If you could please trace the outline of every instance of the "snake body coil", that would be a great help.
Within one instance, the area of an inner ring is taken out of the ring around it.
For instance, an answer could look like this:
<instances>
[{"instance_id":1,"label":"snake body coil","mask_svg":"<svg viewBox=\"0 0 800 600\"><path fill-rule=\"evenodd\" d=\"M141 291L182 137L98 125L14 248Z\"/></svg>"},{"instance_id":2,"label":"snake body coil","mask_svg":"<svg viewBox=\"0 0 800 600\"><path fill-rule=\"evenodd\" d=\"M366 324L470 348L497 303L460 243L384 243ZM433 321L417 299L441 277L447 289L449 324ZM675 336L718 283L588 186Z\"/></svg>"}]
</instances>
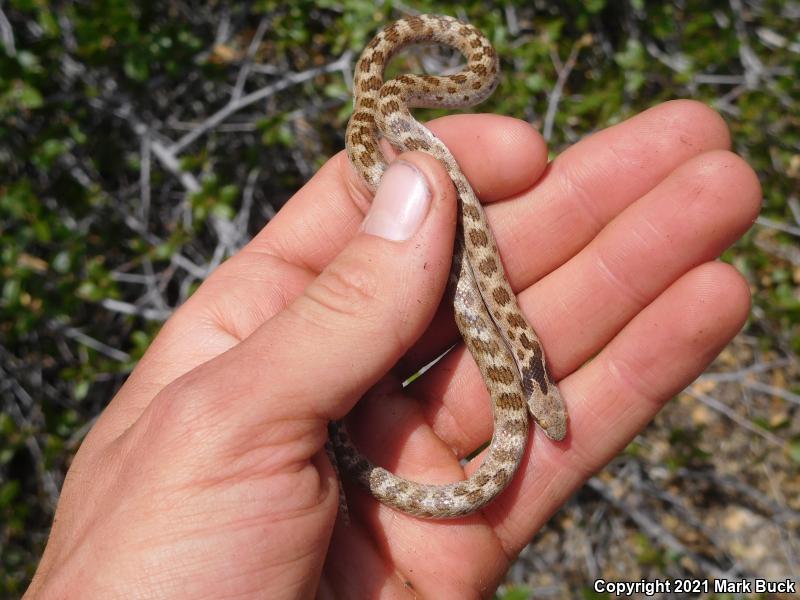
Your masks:
<instances>
[{"instance_id":1,"label":"snake body coil","mask_svg":"<svg viewBox=\"0 0 800 600\"><path fill-rule=\"evenodd\" d=\"M478 366L490 395L494 421L494 432L482 465L468 479L442 486L411 482L371 463L352 444L342 423L331 423L331 440L340 469L359 480L378 501L415 516L434 518L456 518L479 510L506 487L519 465L528 438L528 409L551 439L564 439L567 417L558 389L547 371L541 343L518 306L516 298L506 278L494 238L481 205L451 153L441 141L410 115L409 107L466 107L485 100L495 89L499 80L499 60L489 41L473 26L448 16L425 15L398 20L378 34L365 49L356 65L354 81L354 111L347 127L346 146L351 163L374 191L387 165L377 143L381 134L399 151L420 150L435 156L445 167L457 190L459 205L459 221L450 276L455 318L459 331ZM403 48L419 43L434 43L458 49L467 59L466 69L452 76L405 75L383 82L383 72L390 59Z\"/></svg>"}]
</instances>

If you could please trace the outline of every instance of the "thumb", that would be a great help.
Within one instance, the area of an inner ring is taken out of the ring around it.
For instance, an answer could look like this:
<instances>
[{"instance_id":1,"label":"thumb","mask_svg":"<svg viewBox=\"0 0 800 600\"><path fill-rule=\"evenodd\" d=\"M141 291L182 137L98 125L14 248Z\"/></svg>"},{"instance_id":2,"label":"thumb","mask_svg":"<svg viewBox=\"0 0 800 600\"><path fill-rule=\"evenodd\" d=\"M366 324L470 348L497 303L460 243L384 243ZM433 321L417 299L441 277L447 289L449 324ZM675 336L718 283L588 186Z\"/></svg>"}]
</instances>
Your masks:
<instances>
[{"instance_id":1,"label":"thumb","mask_svg":"<svg viewBox=\"0 0 800 600\"><path fill-rule=\"evenodd\" d=\"M270 390L269 406L260 395L258 402L275 416L338 418L346 414L363 394L390 370L427 327L440 301L450 268L456 217L456 205L454 188L443 167L429 155L416 152L403 155L392 163L382 178L360 232L306 289L296 300L237 347L240 352L256 352L265 381L255 389ZM262 361L267 348L266 366Z\"/></svg>"}]
</instances>

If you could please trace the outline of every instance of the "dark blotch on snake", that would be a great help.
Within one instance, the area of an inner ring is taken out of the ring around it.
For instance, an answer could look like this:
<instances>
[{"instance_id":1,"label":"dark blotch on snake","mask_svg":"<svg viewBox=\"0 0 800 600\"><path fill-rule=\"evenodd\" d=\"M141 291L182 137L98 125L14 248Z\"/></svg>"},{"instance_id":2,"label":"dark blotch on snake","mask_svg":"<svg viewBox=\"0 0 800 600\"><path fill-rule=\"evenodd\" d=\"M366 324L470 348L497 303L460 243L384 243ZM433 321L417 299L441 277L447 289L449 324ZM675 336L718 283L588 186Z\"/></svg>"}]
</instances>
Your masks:
<instances>
[{"instance_id":1,"label":"dark blotch on snake","mask_svg":"<svg viewBox=\"0 0 800 600\"><path fill-rule=\"evenodd\" d=\"M493 290L492 295L493 299L501 306L504 306L509 303L511 299L509 294L505 288L501 287L498 287Z\"/></svg>"},{"instance_id":2,"label":"dark blotch on snake","mask_svg":"<svg viewBox=\"0 0 800 600\"><path fill-rule=\"evenodd\" d=\"M469 229L469 238L472 244L478 247L484 247L488 245L488 237L485 231L478 229Z\"/></svg>"},{"instance_id":3,"label":"dark blotch on snake","mask_svg":"<svg viewBox=\"0 0 800 600\"><path fill-rule=\"evenodd\" d=\"M487 373L487 377L496 382L508 385L514 382L515 378L512 369L503 366L501 367L489 367L486 369Z\"/></svg>"},{"instance_id":4,"label":"dark blotch on snake","mask_svg":"<svg viewBox=\"0 0 800 600\"><path fill-rule=\"evenodd\" d=\"M490 276L497 272L498 268L497 261L492 257L487 257L479 263L478 268L481 273L486 276Z\"/></svg>"}]
</instances>

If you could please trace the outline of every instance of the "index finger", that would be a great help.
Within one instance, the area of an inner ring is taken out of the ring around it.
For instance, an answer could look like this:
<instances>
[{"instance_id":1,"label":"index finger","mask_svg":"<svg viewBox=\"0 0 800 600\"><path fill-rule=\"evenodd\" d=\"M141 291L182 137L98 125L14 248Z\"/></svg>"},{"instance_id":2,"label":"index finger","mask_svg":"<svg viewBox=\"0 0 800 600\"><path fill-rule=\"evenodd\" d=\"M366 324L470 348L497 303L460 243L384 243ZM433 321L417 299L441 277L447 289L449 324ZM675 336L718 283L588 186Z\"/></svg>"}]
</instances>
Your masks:
<instances>
[{"instance_id":1,"label":"index finger","mask_svg":"<svg viewBox=\"0 0 800 600\"><path fill-rule=\"evenodd\" d=\"M325 164L309 183L296 193L292 198L246 248L272 254L287 262L318 273L333 259L358 230L370 201L371 194L348 162L346 153L340 152ZM545 167L547 159L546 146L540 135L526 122L512 118L488 114L445 116L429 123L429 128L449 146L479 197L486 201L492 201L518 194L533 185Z\"/></svg>"}]
</instances>

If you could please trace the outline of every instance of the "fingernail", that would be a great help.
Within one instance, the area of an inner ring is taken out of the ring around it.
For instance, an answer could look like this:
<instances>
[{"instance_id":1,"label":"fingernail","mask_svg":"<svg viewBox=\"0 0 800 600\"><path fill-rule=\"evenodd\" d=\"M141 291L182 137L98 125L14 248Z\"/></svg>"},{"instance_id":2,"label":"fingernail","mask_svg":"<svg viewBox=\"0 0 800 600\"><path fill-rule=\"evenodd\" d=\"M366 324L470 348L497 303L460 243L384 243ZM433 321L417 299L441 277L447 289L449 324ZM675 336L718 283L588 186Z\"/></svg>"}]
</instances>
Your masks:
<instances>
[{"instance_id":1,"label":"fingernail","mask_svg":"<svg viewBox=\"0 0 800 600\"><path fill-rule=\"evenodd\" d=\"M393 241L405 241L413 236L426 216L430 203L430 192L424 176L413 164L399 160L392 163L382 177L368 213L362 225L362 231Z\"/></svg>"}]
</instances>

